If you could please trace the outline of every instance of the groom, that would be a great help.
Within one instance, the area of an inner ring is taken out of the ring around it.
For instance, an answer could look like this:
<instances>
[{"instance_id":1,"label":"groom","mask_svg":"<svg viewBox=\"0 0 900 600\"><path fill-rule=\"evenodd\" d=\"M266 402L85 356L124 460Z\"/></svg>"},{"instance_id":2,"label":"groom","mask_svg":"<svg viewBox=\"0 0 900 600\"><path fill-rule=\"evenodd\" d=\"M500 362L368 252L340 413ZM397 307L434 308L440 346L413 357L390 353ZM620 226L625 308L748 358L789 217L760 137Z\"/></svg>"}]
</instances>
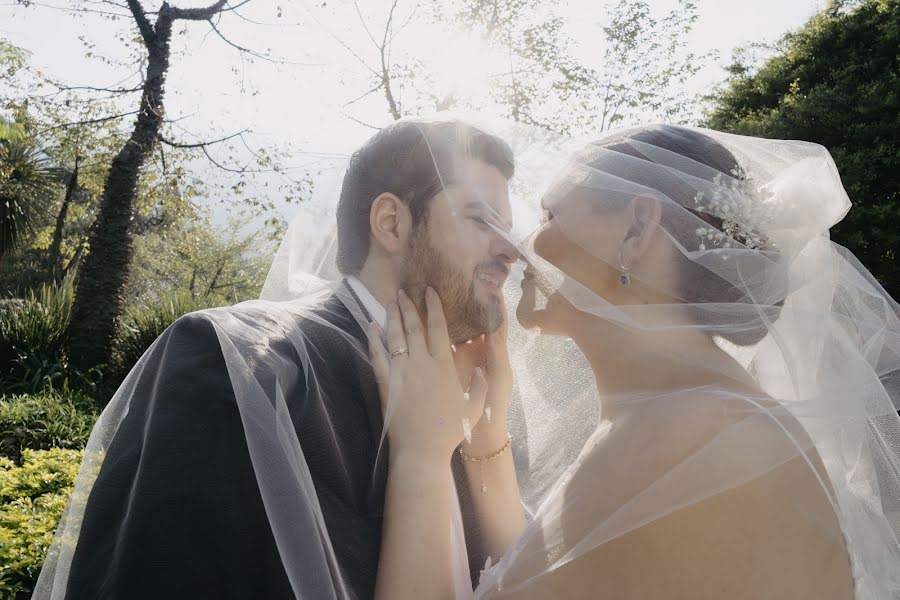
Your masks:
<instances>
[{"instance_id":1,"label":"groom","mask_svg":"<svg viewBox=\"0 0 900 600\"><path fill-rule=\"evenodd\" d=\"M373 597L379 557L386 478L386 453L377 451L383 425L377 389L369 366L358 351L368 346L359 320L385 323L385 306L394 300L400 287L421 301L426 285L434 287L442 300L452 340L463 341L498 328L502 314L499 292L517 253L501 233L511 227L507 183L513 172L512 152L503 141L463 123L400 121L380 131L352 156L345 175L337 213L338 235L337 267L345 277L336 293L315 310L318 319L297 324L314 346L308 356L319 387L341 402L335 415L311 399L309 382L290 382L284 393L343 581L353 599ZM280 557L255 476L222 349L210 321L190 314L163 333L158 369L138 376L152 379L153 402L136 395L111 444L88 500L68 580L67 598L291 598L295 597ZM260 336L273 354L284 352L291 342L260 320ZM466 543L473 572L482 564L476 527L467 519ZM469 513L470 498L464 477L457 476L462 515ZM227 310L246 322L248 309L237 306Z\"/></svg>"}]
</instances>

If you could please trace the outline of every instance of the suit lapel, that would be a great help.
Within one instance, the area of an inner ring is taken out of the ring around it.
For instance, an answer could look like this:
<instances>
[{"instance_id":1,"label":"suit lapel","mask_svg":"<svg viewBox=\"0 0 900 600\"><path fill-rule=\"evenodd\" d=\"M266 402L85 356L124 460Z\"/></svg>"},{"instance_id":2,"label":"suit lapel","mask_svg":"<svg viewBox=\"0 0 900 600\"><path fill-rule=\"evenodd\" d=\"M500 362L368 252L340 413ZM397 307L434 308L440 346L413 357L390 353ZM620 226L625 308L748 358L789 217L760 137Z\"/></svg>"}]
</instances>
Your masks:
<instances>
[{"instance_id":1,"label":"suit lapel","mask_svg":"<svg viewBox=\"0 0 900 600\"><path fill-rule=\"evenodd\" d=\"M383 420L381 406L374 374L371 365L368 360L355 355L352 360L358 376L363 397L362 398L369 422L369 428L373 443L377 445L381 437L383 426ZM371 316L345 279L336 292L337 301L340 321L347 323L346 329L359 343L363 354L368 356L368 340L360 323L361 318L367 323L371 321Z\"/></svg>"},{"instance_id":2,"label":"suit lapel","mask_svg":"<svg viewBox=\"0 0 900 600\"><path fill-rule=\"evenodd\" d=\"M381 444L384 425L380 400L374 373L368 360L355 356L352 361L360 385L361 397L368 421L370 438L375 450L372 479L367 500L370 509L379 516L383 513L384 491L387 475L388 441L386 437ZM368 340L360 323L361 318L366 322L371 322L371 316L345 279L336 291L336 305L334 309L338 314L341 322L346 324L346 331L358 341L363 352L368 355Z\"/></svg>"}]
</instances>

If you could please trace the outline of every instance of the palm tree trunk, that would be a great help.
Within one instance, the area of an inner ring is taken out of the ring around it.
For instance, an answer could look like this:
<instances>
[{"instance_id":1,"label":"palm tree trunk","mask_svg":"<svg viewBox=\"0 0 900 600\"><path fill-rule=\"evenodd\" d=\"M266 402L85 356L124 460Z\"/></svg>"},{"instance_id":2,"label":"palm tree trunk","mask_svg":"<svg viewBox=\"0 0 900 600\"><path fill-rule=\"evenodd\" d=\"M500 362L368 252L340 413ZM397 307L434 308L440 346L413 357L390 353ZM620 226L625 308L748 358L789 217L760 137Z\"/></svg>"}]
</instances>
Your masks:
<instances>
[{"instance_id":1,"label":"palm tree trunk","mask_svg":"<svg viewBox=\"0 0 900 600\"><path fill-rule=\"evenodd\" d=\"M69 355L72 366L82 371L108 363L119 317L121 313L133 250L133 222L140 171L156 142L163 119L164 82L169 65L173 10L165 3L160 11L151 36L144 35L150 57L137 120L130 138L114 159L104 187L98 216L91 229L88 252L78 273L69 337Z\"/></svg>"}]
</instances>

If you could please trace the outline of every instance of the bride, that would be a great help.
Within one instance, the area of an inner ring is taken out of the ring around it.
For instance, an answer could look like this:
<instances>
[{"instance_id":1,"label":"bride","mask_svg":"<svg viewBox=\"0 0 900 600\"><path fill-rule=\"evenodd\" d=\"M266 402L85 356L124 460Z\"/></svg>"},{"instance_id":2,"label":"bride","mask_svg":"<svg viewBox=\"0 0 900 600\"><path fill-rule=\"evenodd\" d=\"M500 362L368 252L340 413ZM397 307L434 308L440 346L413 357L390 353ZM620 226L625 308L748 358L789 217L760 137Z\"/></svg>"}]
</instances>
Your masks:
<instances>
[{"instance_id":1,"label":"bride","mask_svg":"<svg viewBox=\"0 0 900 600\"><path fill-rule=\"evenodd\" d=\"M538 229L519 246L526 265L516 315L521 327L510 331L510 362L517 389L509 410L511 437L529 520L518 538L482 572L477 598L900 598L900 548L890 512L900 475L900 427L895 406L900 358L898 307L848 251L828 241L828 229L842 218L850 206L831 158L823 148L809 143L754 139L676 126L651 126L613 133L578 150L540 200L544 216ZM415 373L417 390L428 389L428 346L413 340L424 328L415 314L394 309L388 321L388 344L410 350L398 360L373 359L379 379L396 383ZM484 493L508 494L509 479L491 481L491 463L505 452L473 453L464 442L459 451L480 464ZM387 393L399 414L416 402L398 386ZM414 426L414 419L398 418L387 430ZM590 436L577 435L593 417ZM587 392L584 373L594 376Z\"/></svg>"}]
</instances>

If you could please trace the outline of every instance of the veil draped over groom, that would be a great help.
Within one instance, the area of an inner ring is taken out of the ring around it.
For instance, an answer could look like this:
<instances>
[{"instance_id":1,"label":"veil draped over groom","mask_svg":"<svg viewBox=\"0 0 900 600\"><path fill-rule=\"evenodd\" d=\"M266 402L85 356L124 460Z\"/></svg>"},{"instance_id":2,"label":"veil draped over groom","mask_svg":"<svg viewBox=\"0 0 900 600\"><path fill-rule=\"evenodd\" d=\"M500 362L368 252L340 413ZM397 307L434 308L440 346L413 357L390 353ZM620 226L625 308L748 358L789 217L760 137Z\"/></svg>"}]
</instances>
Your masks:
<instances>
[{"instance_id":1,"label":"veil draped over groom","mask_svg":"<svg viewBox=\"0 0 900 600\"><path fill-rule=\"evenodd\" d=\"M514 162L509 148L501 139L454 119L400 121L373 136L340 166L337 182L323 179L286 234L272 266L260 300L193 313L172 324L138 362L102 414L90 438L75 489L38 582L34 598L99 597L371 598L376 581L384 507L388 444L365 332L368 322L383 320L384 309L356 279L336 269L338 220L344 229L343 260L367 247L368 207L377 195L390 192L403 200L424 227L428 209L452 192L485 199L466 166L473 160L488 166L504 202ZM447 525L454 541L454 584L461 598L472 596L472 569L484 563L477 546L478 533L460 513L468 512L467 491L456 456L446 475L456 476L457 514ZM457 303L463 318L477 328L478 307L465 292ZM489 221L490 211L480 199L475 209ZM464 216L448 213L447 227L454 227ZM512 261L515 249L504 240Z\"/></svg>"},{"instance_id":2,"label":"veil draped over groom","mask_svg":"<svg viewBox=\"0 0 900 600\"><path fill-rule=\"evenodd\" d=\"M503 291L510 314L509 344L514 380L509 426L523 504L530 520L522 538L502 557L481 556L466 511L467 489L459 489L461 518L449 523L459 568L458 596L490 597L526 593L542 579L678 511L698 509L797 459L815 475L840 527L821 531L847 540L858 598L900 598L900 418L900 308L852 255L829 240L828 231L851 207L833 162L822 146L703 132L737 162L723 170L709 167L709 150L667 145L640 131L617 132L599 140L564 138L525 127L508 126L501 137L513 148L516 172L509 181L512 233L488 217L484 226L503 231L525 260L514 267ZM145 354L104 411L86 448L84 464L34 597L64 598L93 553L142 552L124 544L132 527L155 527L131 520L149 506L183 538L200 544L190 556L199 572L219 572L222 589L245 584L240 572L282 589L257 588L252 593L321 599L362 597L360 579L371 580L383 502L386 431L362 329L374 316L338 270L335 224L339 186L319 185L315 197L291 225L274 260L260 301L195 313L179 320ZM638 339L652 359L640 366L649 381L662 363L761 390L733 393L723 405L722 390L700 378L669 390L597 389L593 367L578 346L539 317L570 309L595 319L580 331L585 342L615 348ZM660 208L652 224L669 243L661 259L678 270L638 271L588 223L615 218L618 203L638 198ZM612 468L596 472L597 451L617 429L616 411L650 406L664 435L624 440ZM466 174L446 152L448 140L423 125L414 160L432 163L439 177L428 195L464 186ZM613 302L590 289L598 270L579 270L579 261L605 262L611 285L644 286L657 302ZM220 393L211 399L185 375L175 388L163 374L215 373ZM682 340L703 338L728 353L728 364L685 351ZM820 518L799 499L791 512L771 515L784 524ZM93 549L80 533L106 520L117 529ZM228 562L216 563L230 540L253 540L264 553L228 552ZM551 220L557 233L554 260L535 234ZM184 353L198 339L210 340L216 352L193 357ZM174 486L179 492L160 502L154 485ZM711 411L724 407L714 430L704 438ZM643 480L628 479L629 473L653 463ZM681 433L704 443L680 447ZM151 537L164 546L172 530ZM674 557L679 547L653 550Z\"/></svg>"}]
</instances>

